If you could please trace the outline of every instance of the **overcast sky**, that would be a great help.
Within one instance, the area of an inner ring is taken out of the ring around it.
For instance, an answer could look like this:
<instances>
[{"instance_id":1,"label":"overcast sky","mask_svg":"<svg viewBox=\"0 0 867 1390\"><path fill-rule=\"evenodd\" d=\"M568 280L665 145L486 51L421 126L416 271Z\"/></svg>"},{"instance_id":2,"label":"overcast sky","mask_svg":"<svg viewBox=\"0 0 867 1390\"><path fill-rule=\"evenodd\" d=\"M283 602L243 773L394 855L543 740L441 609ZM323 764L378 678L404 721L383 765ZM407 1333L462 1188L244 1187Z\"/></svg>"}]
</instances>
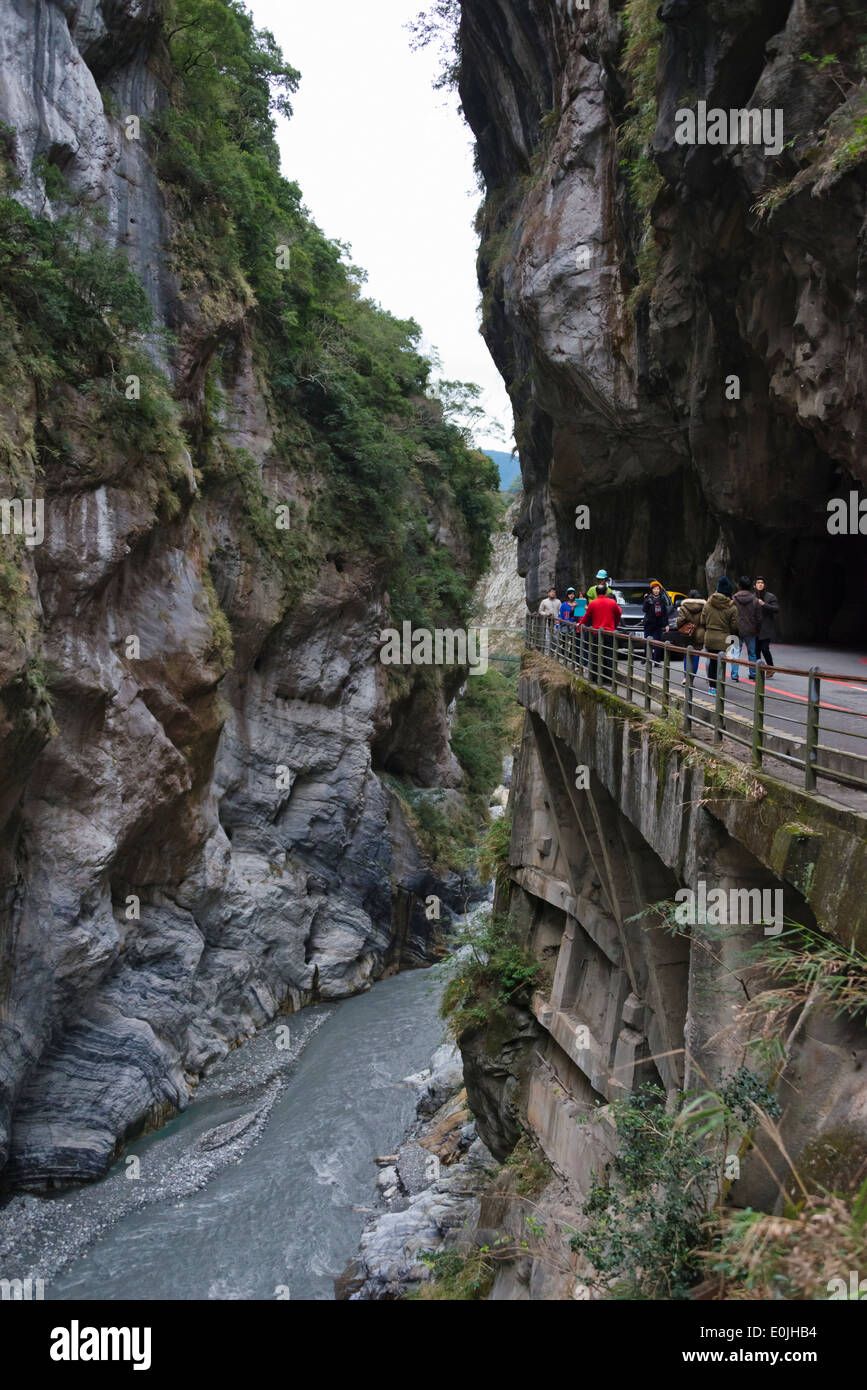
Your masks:
<instances>
[{"instance_id":1,"label":"overcast sky","mask_svg":"<svg viewBox=\"0 0 867 1390\"><path fill-rule=\"evenodd\" d=\"M368 272L367 293L400 318L413 317L422 327L425 348L438 350L444 378L476 382L484 389L484 406L503 426L503 438L480 434L479 445L509 451L513 445L511 408L501 379L478 332L479 293L475 275L476 236L471 225L480 199L473 172L471 134L458 114L456 97L431 89L438 58L432 50L413 54L405 25L423 6L423 0L246 0L257 27L271 29L287 60L303 74L291 121L278 122L283 174L299 183L308 209L327 235L351 244L353 261Z\"/></svg>"}]
</instances>

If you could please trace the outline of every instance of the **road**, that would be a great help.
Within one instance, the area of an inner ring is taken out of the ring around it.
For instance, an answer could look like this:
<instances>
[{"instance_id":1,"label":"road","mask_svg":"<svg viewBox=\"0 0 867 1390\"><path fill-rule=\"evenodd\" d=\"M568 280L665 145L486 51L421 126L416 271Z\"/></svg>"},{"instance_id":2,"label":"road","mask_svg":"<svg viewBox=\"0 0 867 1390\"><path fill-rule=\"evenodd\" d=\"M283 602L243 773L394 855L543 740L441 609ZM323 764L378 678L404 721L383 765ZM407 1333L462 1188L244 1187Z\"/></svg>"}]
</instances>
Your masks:
<instances>
[{"instance_id":1,"label":"road","mask_svg":"<svg viewBox=\"0 0 867 1390\"><path fill-rule=\"evenodd\" d=\"M860 651L818 646L795 645L775 642L772 649L777 666L806 672L815 667L833 677L821 681L820 744L838 751L867 758L867 656ZM765 725L767 729L798 740L805 739L808 681L806 676L779 673L766 681L765 708ZM752 721L755 686L746 666L741 665L738 684L732 683L730 666L726 689L726 711L737 710L748 721ZM866 797L855 788L848 794L829 779L820 779L820 790L838 800L863 807ZM714 700L707 690L706 660L701 658L695 685L698 707L713 708ZM786 765L779 760L768 757L769 771L781 776ZM802 780L803 772L786 768L786 780ZM672 690L675 695L682 692L679 676L672 672ZM743 758L747 751L734 745L731 749ZM866 762L857 774L867 780ZM820 754L820 765L826 759Z\"/></svg>"}]
</instances>

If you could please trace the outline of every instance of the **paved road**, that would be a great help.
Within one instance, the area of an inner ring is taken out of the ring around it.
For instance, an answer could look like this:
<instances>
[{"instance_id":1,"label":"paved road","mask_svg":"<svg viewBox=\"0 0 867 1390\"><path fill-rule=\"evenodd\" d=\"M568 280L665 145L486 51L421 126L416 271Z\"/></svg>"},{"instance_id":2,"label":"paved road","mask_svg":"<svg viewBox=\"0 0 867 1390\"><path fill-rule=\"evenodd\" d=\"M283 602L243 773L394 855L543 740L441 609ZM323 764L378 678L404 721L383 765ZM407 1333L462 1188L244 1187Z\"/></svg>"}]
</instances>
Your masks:
<instances>
[{"instance_id":1,"label":"paved road","mask_svg":"<svg viewBox=\"0 0 867 1390\"><path fill-rule=\"evenodd\" d=\"M820 745L867 758L867 656L858 651L824 647L773 643L774 660L779 666L806 671L815 666L835 678L821 681ZM805 738L808 682L806 676L779 673L766 681L765 728L801 740ZM755 685L747 666L741 665L737 684L732 682L730 666L726 690L726 710L737 709L747 721L752 719ZM838 800L863 806L865 795L854 789L851 795L841 796L840 791L829 779L820 779L820 790ZM695 689L699 706L713 707L713 697L708 694L705 659L701 659ZM769 760L769 769L778 775L783 765L778 759ZM679 678L672 676L672 687L675 694L680 690ZM867 781L866 763L858 774ZM788 776L800 779L804 774L793 771ZM741 748L738 756L746 756L746 751Z\"/></svg>"},{"instance_id":2,"label":"paved road","mask_svg":"<svg viewBox=\"0 0 867 1390\"><path fill-rule=\"evenodd\" d=\"M774 642L772 648L776 666L805 674L787 674L777 668L774 677L765 682L765 729L802 743L806 736L809 670L816 667L821 674L819 764L831 765L833 759L823 748L847 755L844 771L867 782L867 648L856 649ZM738 683L732 683L730 665L726 691L726 713L736 711L746 721L751 724L756 686L747 666L740 664ZM861 811L867 810L867 790L843 784L819 774L818 792ZM701 658L695 684L695 712L699 719L710 720L715 701L708 688L705 658ZM766 752L764 761L770 774L803 787L804 770ZM679 663L676 656L672 659L671 696L676 704L685 693L680 680ZM751 749L727 737L722 750L741 759L750 759ZM621 648L618 670L623 687L626 669L625 649ZM640 681L644 664L636 658L634 680ZM657 664L653 684L661 685L661 665ZM654 714L660 711L659 695L655 695L651 704ZM699 738L711 736L698 725L693 732ZM795 758L803 758L802 750L796 747L790 750Z\"/></svg>"}]
</instances>

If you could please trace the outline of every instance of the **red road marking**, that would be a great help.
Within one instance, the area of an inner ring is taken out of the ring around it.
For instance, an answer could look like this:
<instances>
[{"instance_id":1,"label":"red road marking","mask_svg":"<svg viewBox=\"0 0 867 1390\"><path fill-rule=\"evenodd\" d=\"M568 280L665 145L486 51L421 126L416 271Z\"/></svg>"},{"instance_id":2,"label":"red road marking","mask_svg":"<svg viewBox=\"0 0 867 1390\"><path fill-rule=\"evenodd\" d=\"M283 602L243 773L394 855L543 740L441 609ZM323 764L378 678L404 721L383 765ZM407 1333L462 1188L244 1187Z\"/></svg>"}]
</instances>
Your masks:
<instances>
[{"instance_id":1,"label":"red road marking","mask_svg":"<svg viewBox=\"0 0 867 1390\"><path fill-rule=\"evenodd\" d=\"M808 697L787 690L781 687L776 687L774 693L798 700L805 703L809 703ZM857 717L859 712L854 711L847 707L838 706L824 701L821 701L822 708L843 712ZM748 684L753 687L755 682L741 678L738 683ZM732 682L727 682L726 687L727 691L730 689Z\"/></svg>"}]
</instances>

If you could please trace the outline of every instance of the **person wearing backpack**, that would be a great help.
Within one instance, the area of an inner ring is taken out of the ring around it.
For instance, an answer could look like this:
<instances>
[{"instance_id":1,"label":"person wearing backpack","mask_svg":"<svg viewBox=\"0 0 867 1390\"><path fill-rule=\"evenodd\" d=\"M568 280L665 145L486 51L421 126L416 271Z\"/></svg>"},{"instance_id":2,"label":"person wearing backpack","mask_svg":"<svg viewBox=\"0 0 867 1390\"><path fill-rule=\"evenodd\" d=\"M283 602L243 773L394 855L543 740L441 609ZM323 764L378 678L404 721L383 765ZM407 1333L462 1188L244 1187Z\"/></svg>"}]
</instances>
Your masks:
<instances>
[{"instance_id":1,"label":"person wearing backpack","mask_svg":"<svg viewBox=\"0 0 867 1390\"><path fill-rule=\"evenodd\" d=\"M687 684L687 672L691 661L693 677L698 673L699 659L698 652L703 649L705 635L701 620L706 600L697 589L692 589L688 598L683 600L677 614L677 632L681 641L688 648L684 660L684 676L681 684Z\"/></svg>"},{"instance_id":2,"label":"person wearing backpack","mask_svg":"<svg viewBox=\"0 0 867 1390\"><path fill-rule=\"evenodd\" d=\"M699 624L705 631L704 643L705 649L714 655L708 659L707 668L708 687L711 694L715 694L718 668L717 654L723 652L733 639L738 637L738 610L732 599L732 584L724 575L718 582L717 590L704 605Z\"/></svg>"},{"instance_id":3,"label":"person wearing backpack","mask_svg":"<svg viewBox=\"0 0 867 1390\"><path fill-rule=\"evenodd\" d=\"M761 609L761 613L757 644L757 659L763 659L767 668L765 673L766 679L772 679L775 674L773 667L773 659L770 647L771 641L775 641L777 636L776 625L776 617L779 611L779 602L776 596L767 590L765 578L757 577L754 582L754 590Z\"/></svg>"}]
</instances>

